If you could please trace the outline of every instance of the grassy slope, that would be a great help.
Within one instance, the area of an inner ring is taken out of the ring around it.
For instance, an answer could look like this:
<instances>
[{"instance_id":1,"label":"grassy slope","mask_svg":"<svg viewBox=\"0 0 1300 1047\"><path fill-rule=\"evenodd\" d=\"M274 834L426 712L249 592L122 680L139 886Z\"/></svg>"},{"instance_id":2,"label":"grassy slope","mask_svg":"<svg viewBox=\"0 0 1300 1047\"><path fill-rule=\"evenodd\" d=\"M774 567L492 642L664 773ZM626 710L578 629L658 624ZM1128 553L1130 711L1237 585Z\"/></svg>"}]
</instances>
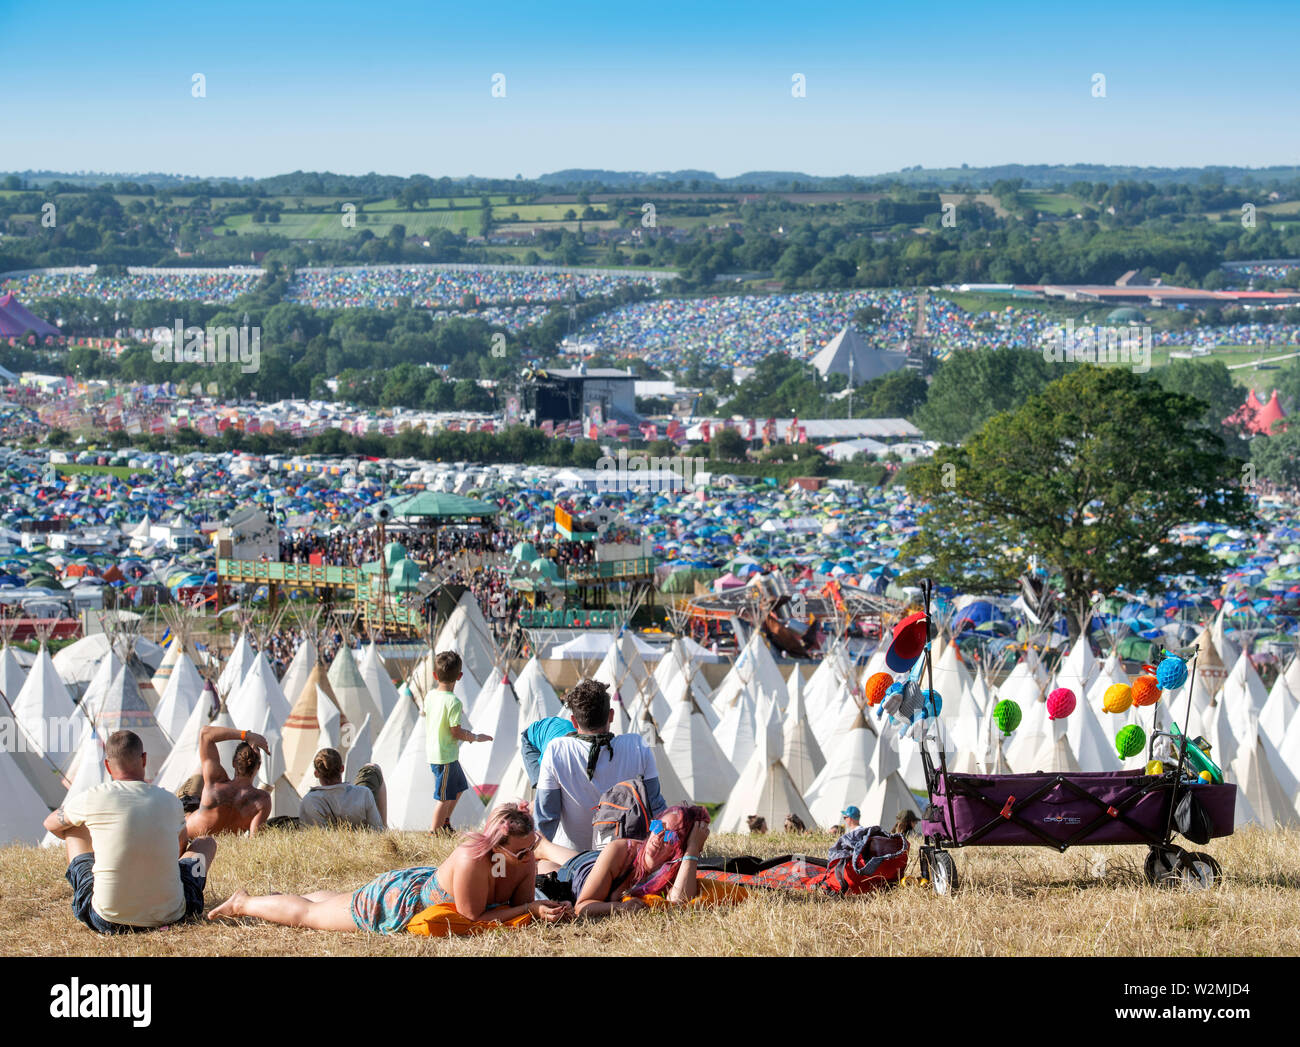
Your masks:
<instances>
[{"instance_id":1,"label":"grassy slope","mask_svg":"<svg viewBox=\"0 0 1300 1047\"><path fill-rule=\"evenodd\" d=\"M1145 847L1081 848L1062 855L1041 849L974 849L956 854L962 889L949 899L915 886L846 900L758 891L739 907L718 910L625 915L602 922L492 933L469 939L425 939L306 931L259 924L193 926L127 938L101 939L71 919L62 852L14 846L0 849L0 952L13 955L582 955L1297 955L1300 949L1300 832L1245 831L1207 847L1223 864L1225 879L1213 892L1162 891L1145 885L1140 871ZM210 907L240 885L254 892L352 889L391 867L437 863L450 848L415 832L349 836L314 829L299 833L269 833L255 840L223 838L208 886ZM825 853L830 837L720 837L710 840L705 853ZM1101 881L1090 873L1095 854L1109 856L1109 874Z\"/></svg>"}]
</instances>

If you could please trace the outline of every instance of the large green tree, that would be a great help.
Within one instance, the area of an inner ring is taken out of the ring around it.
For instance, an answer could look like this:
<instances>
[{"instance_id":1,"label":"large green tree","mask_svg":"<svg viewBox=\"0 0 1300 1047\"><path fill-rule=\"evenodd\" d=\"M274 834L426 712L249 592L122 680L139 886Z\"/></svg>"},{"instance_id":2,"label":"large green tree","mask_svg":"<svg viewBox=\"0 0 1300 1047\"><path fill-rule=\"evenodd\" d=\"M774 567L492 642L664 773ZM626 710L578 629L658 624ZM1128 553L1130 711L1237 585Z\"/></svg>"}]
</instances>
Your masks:
<instances>
[{"instance_id":1,"label":"large green tree","mask_svg":"<svg viewBox=\"0 0 1300 1047\"><path fill-rule=\"evenodd\" d=\"M1015 411L996 415L959 447L946 446L905 473L909 492L929 503L918 534L905 545L904 556L934 558L919 572L969 591L1007 591L1033 556L1061 581L1071 636L1078 635L1096 592L1110 593L1119 588L1161 590L1168 575L1213 572L1217 563L1202 546L1171 541L1171 528L1196 520L1217 520L1245 526L1253 519L1240 483L1240 462L1226 454L1218 434L1199 424L1200 402L1171 392L1125 369L1084 366L1053 382Z\"/></svg>"},{"instance_id":2,"label":"large green tree","mask_svg":"<svg viewBox=\"0 0 1300 1047\"><path fill-rule=\"evenodd\" d=\"M1074 364L1049 362L1039 350L975 350L954 352L948 360L940 364L931 382L925 404L916 412L916 422L928 438L945 442L959 442L977 430L997 412L1015 409L1071 368Z\"/></svg>"},{"instance_id":3,"label":"large green tree","mask_svg":"<svg viewBox=\"0 0 1300 1047\"><path fill-rule=\"evenodd\" d=\"M1215 431L1224 438L1226 447L1231 453L1244 458L1249 451L1246 442L1241 435L1241 428L1222 425L1224 420L1238 410L1245 400L1245 391L1235 383L1225 364L1218 360L1171 360L1167 366L1155 369L1152 374L1166 390L1197 398L1205 405L1199 416L1202 425Z\"/></svg>"}]
</instances>

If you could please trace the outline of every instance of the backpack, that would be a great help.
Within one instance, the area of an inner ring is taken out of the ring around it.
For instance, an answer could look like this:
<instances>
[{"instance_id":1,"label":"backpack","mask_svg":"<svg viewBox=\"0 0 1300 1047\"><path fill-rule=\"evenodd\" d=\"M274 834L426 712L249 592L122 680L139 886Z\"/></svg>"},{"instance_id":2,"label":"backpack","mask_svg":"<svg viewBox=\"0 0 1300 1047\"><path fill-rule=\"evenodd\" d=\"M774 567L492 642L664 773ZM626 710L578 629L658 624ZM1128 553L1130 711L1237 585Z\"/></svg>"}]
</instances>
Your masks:
<instances>
[{"instance_id":1,"label":"backpack","mask_svg":"<svg viewBox=\"0 0 1300 1047\"><path fill-rule=\"evenodd\" d=\"M593 829L596 849L602 848L609 842L619 839L646 840L649 835L649 827L652 820L643 776L620 782L612 786L603 793L593 811Z\"/></svg>"},{"instance_id":2,"label":"backpack","mask_svg":"<svg viewBox=\"0 0 1300 1047\"><path fill-rule=\"evenodd\" d=\"M1178 832L1193 843L1204 845L1208 843L1212 837L1214 826L1204 806L1196 795L1195 787L1184 787L1181 795L1176 804L1174 815L1174 825Z\"/></svg>"}]
</instances>

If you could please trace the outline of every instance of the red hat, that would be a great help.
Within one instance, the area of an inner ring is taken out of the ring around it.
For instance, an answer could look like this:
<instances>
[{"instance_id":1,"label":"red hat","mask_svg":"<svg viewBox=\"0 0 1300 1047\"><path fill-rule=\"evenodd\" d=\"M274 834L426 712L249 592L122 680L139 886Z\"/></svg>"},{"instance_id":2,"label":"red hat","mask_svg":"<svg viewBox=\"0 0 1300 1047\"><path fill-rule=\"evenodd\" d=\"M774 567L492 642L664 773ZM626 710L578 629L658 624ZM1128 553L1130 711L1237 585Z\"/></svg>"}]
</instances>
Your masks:
<instances>
[{"instance_id":1,"label":"red hat","mask_svg":"<svg viewBox=\"0 0 1300 1047\"><path fill-rule=\"evenodd\" d=\"M922 612L917 612L901 620L894 628L891 644L886 654L886 664L895 673L908 671L923 652L928 639L928 617Z\"/></svg>"}]
</instances>

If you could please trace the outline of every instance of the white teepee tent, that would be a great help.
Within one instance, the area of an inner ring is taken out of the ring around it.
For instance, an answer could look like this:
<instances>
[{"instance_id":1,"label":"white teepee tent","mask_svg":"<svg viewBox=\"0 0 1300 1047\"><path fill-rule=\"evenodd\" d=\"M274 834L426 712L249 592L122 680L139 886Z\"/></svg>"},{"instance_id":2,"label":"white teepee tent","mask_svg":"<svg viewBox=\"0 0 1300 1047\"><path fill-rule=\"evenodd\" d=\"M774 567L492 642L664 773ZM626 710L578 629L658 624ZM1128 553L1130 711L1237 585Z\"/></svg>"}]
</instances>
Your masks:
<instances>
[{"instance_id":1,"label":"white teepee tent","mask_svg":"<svg viewBox=\"0 0 1300 1047\"><path fill-rule=\"evenodd\" d=\"M798 681L798 667L791 676L790 700L783 728L784 738L782 760L801 795L805 794L826 763L826 759L811 729L803 699L802 688Z\"/></svg>"},{"instance_id":2,"label":"white teepee tent","mask_svg":"<svg viewBox=\"0 0 1300 1047\"><path fill-rule=\"evenodd\" d=\"M666 724L660 726L664 752L679 781L695 803L721 803L725 800L738 777L737 771L719 746L703 713L693 699L688 696L680 701Z\"/></svg>"},{"instance_id":3,"label":"white teepee tent","mask_svg":"<svg viewBox=\"0 0 1300 1047\"><path fill-rule=\"evenodd\" d=\"M359 669L360 674L369 693L374 709L379 710L375 721L376 725L384 723L398 703L398 693L380 654L376 643L372 642L365 647Z\"/></svg>"},{"instance_id":4,"label":"white teepee tent","mask_svg":"<svg viewBox=\"0 0 1300 1047\"><path fill-rule=\"evenodd\" d=\"M920 812L915 796L908 788L898 770L898 755L883 734L873 754L871 771L872 783L860 805L862 825L878 825L888 830L892 829L898 815L904 811L910 811L919 818Z\"/></svg>"},{"instance_id":5,"label":"white teepee tent","mask_svg":"<svg viewBox=\"0 0 1300 1047\"><path fill-rule=\"evenodd\" d=\"M780 749L772 746L772 730L762 730L759 735L758 744L730 793L722 810L718 815L717 832L749 833L748 818L755 815L763 818L769 826L783 825L788 815L796 815L810 829L815 829L816 822L779 755ZM763 701L770 702L771 698L765 694Z\"/></svg>"},{"instance_id":6,"label":"white teepee tent","mask_svg":"<svg viewBox=\"0 0 1300 1047\"><path fill-rule=\"evenodd\" d=\"M805 794L808 807L818 824L830 826L839 822L842 810L851 805L859 805L872 785L872 759L879 744L888 747L888 740L878 739L860 712L851 729L836 739L828 754L826 764Z\"/></svg>"},{"instance_id":7,"label":"white teepee tent","mask_svg":"<svg viewBox=\"0 0 1300 1047\"><path fill-rule=\"evenodd\" d=\"M189 656L182 651L174 663L155 713L160 726L174 745L203 692L203 681Z\"/></svg>"},{"instance_id":8,"label":"white teepee tent","mask_svg":"<svg viewBox=\"0 0 1300 1047\"><path fill-rule=\"evenodd\" d=\"M246 631L241 633L231 654L217 679L216 686L219 694L233 694L255 655Z\"/></svg>"},{"instance_id":9,"label":"white teepee tent","mask_svg":"<svg viewBox=\"0 0 1300 1047\"><path fill-rule=\"evenodd\" d=\"M513 756L521 749L520 734L525 725L520 723L520 703L503 670L497 670L485 686L476 705L472 729L476 732L488 734L494 740L484 743L462 744L460 751L460 761L467 777L485 787L500 785Z\"/></svg>"},{"instance_id":10,"label":"white teepee tent","mask_svg":"<svg viewBox=\"0 0 1300 1047\"><path fill-rule=\"evenodd\" d=\"M344 717L354 725L362 722L367 716L380 717L380 711L365 683L351 649L344 642L339 648L327 674L335 698Z\"/></svg>"},{"instance_id":11,"label":"white teepee tent","mask_svg":"<svg viewBox=\"0 0 1300 1047\"><path fill-rule=\"evenodd\" d=\"M409 831L426 831L431 828L435 801L433 773L427 756L425 734L421 729L411 732L393 770L384 768L388 799L388 824L390 828ZM465 830L476 829L483 818L483 806L470 778L470 787L460 798L453 813L451 827Z\"/></svg>"}]
</instances>

